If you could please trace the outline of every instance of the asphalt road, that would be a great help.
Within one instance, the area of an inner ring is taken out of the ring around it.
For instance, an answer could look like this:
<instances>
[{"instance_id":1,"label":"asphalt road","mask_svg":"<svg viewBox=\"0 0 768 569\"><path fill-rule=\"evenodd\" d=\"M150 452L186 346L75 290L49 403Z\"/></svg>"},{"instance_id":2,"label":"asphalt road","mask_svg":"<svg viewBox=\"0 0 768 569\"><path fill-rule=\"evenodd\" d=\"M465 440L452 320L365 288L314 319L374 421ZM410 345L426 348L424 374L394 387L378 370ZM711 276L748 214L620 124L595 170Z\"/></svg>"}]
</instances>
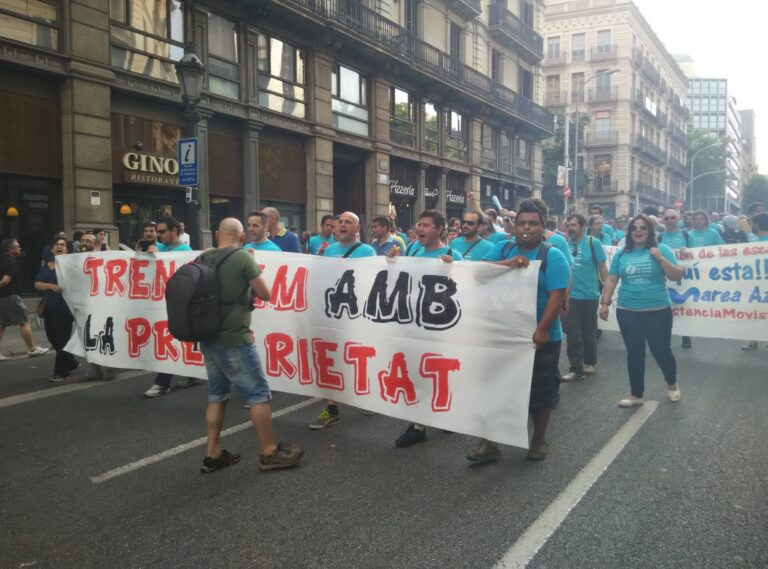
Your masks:
<instances>
[{"instance_id":1,"label":"asphalt road","mask_svg":"<svg viewBox=\"0 0 768 569\"><path fill-rule=\"evenodd\" d=\"M290 472L261 473L255 469L259 453L250 428L224 438L224 448L244 453L242 463L209 476L198 473L205 448L199 446L97 484L91 478L202 437L205 386L175 391L154 401L141 398L152 376L136 376L104 383L77 384L78 390L47 382L53 357L0 363L0 568L114 568L173 567L280 568L495 567L554 503L638 410L619 409L615 404L627 389L624 353L617 334L607 332L601 341L599 373L583 382L563 385L561 403L550 424L550 457L542 463L527 462L524 449L505 448L500 463L471 467L465 458L469 437L430 429L428 443L397 450L393 444L404 424L383 416L365 416L353 407L342 408L343 423L323 432L306 429L323 404L317 402L275 419L276 437L306 446L305 464ZM676 348L683 399L680 404L669 404L658 368L649 360L646 397L660 403L622 450L546 540L528 565L535 568L694 567L768 567L768 412L768 348L745 354L737 342L695 339L692 351ZM247 411L232 403L225 426L247 422ZM275 394L274 411L305 401L301 397ZM36 399L20 401L27 393Z\"/></svg>"}]
</instances>

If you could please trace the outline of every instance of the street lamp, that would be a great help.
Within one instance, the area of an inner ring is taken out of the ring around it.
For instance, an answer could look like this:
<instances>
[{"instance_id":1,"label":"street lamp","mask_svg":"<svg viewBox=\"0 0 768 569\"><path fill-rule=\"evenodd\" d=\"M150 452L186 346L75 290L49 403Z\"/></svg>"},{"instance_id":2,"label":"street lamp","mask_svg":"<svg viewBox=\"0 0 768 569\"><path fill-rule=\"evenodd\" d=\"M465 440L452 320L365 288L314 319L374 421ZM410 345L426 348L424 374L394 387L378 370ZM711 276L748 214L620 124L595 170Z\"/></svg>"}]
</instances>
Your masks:
<instances>
[{"instance_id":1,"label":"street lamp","mask_svg":"<svg viewBox=\"0 0 768 569\"><path fill-rule=\"evenodd\" d=\"M573 190L574 202L578 197L578 158L579 130L579 115L578 106L580 97L577 95L575 102L575 116L576 114L575 129L574 158L574 186ZM620 72L622 70L613 66L613 68L599 70L593 75L587 78L581 87L586 90L586 87L588 83L600 76L609 76Z\"/></svg>"},{"instance_id":2,"label":"street lamp","mask_svg":"<svg viewBox=\"0 0 768 569\"><path fill-rule=\"evenodd\" d=\"M185 47L184 55L175 65L176 71L181 89L182 100L185 106L184 116L193 127L200 121L200 116L196 109L199 102L205 73L205 67L195 52L194 46L189 42Z\"/></svg>"},{"instance_id":3,"label":"street lamp","mask_svg":"<svg viewBox=\"0 0 768 569\"><path fill-rule=\"evenodd\" d=\"M690 209L693 210L694 209L693 198L693 188L694 190L693 181L697 178L702 176L694 177L694 162L697 155L701 152L710 148L722 145L724 141L718 141L718 142L707 145L701 148L694 152L691 158L690 163L690 178L689 182L690 186Z\"/></svg>"}]
</instances>

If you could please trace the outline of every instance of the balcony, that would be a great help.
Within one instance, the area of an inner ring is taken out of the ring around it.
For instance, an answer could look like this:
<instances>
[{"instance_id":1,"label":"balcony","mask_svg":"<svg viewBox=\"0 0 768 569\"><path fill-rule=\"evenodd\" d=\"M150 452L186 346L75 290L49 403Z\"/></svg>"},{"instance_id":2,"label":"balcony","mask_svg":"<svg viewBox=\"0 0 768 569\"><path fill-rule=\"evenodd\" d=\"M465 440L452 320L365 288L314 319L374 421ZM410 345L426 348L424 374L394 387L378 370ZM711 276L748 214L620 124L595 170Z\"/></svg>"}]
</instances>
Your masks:
<instances>
[{"instance_id":1,"label":"balcony","mask_svg":"<svg viewBox=\"0 0 768 569\"><path fill-rule=\"evenodd\" d=\"M596 195L615 194L619 193L618 186L618 180L603 180L599 178L596 180L589 183L585 189L585 195Z\"/></svg>"},{"instance_id":2,"label":"balcony","mask_svg":"<svg viewBox=\"0 0 768 569\"><path fill-rule=\"evenodd\" d=\"M658 123L662 128L666 127L666 126L668 122L668 118L667 114L659 110L656 117Z\"/></svg>"},{"instance_id":3,"label":"balcony","mask_svg":"<svg viewBox=\"0 0 768 569\"><path fill-rule=\"evenodd\" d=\"M482 9L480 0L449 0L448 5L449 9L465 21L471 21L481 14Z\"/></svg>"},{"instance_id":4,"label":"balcony","mask_svg":"<svg viewBox=\"0 0 768 569\"><path fill-rule=\"evenodd\" d=\"M509 45L518 50L526 61L536 64L542 60L544 56L543 39L535 30L506 9L506 4L494 4L489 7L489 30L492 38L502 44Z\"/></svg>"},{"instance_id":5,"label":"balcony","mask_svg":"<svg viewBox=\"0 0 768 569\"><path fill-rule=\"evenodd\" d=\"M637 66L641 68L643 64L644 58L642 52L639 48L633 48L632 53L632 63Z\"/></svg>"},{"instance_id":6,"label":"balcony","mask_svg":"<svg viewBox=\"0 0 768 569\"><path fill-rule=\"evenodd\" d=\"M532 172L530 164L528 161L517 159L515 162L515 174L519 177L524 178L529 180L532 179Z\"/></svg>"},{"instance_id":7,"label":"balcony","mask_svg":"<svg viewBox=\"0 0 768 569\"><path fill-rule=\"evenodd\" d=\"M667 167L668 169L681 175L687 177L689 176L689 172L687 167L685 164L669 155L667 162Z\"/></svg>"},{"instance_id":8,"label":"balcony","mask_svg":"<svg viewBox=\"0 0 768 569\"><path fill-rule=\"evenodd\" d=\"M648 79L652 83L658 87L661 82L661 76L659 71L655 67L652 62L647 59L643 61L642 68L643 73Z\"/></svg>"},{"instance_id":9,"label":"balcony","mask_svg":"<svg viewBox=\"0 0 768 569\"><path fill-rule=\"evenodd\" d=\"M683 145L687 145L687 137L685 131L675 124L670 122L667 127L667 134L673 139Z\"/></svg>"},{"instance_id":10,"label":"balcony","mask_svg":"<svg viewBox=\"0 0 768 569\"><path fill-rule=\"evenodd\" d=\"M609 44L605 45L601 45L590 48L590 60L593 62L617 60L618 54L618 48L616 44Z\"/></svg>"},{"instance_id":11,"label":"balcony","mask_svg":"<svg viewBox=\"0 0 768 569\"><path fill-rule=\"evenodd\" d=\"M633 105L639 107L644 108L645 102L645 98L644 94L642 90L638 88L632 92L631 101Z\"/></svg>"},{"instance_id":12,"label":"balcony","mask_svg":"<svg viewBox=\"0 0 768 569\"><path fill-rule=\"evenodd\" d=\"M618 145L618 138L619 134L618 131L608 131L604 132L586 132L585 147L597 147L614 146Z\"/></svg>"},{"instance_id":13,"label":"balcony","mask_svg":"<svg viewBox=\"0 0 768 569\"><path fill-rule=\"evenodd\" d=\"M635 192L643 196L661 203L667 203L667 197L666 193L657 188L653 185L647 182L638 180L635 184Z\"/></svg>"},{"instance_id":14,"label":"balcony","mask_svg":"<svg viewBox=\"0 0 768 569\"><path fill-rule=\"evenodd\" d=\"M632 140L633 147L650 158L654 160L661 165L666 165L666 153L659 147L643 136L641 135L635 135Z\"/></svg>"},{"instance_id":15,"label":"balcony","mask_svg":"<svg viewBox=\"0 0 768 569\"><path fill-rule=\"evenodd\" d=\"M554 128L554 118L551 112L446 53L418 38L406 29L360 3L341 0L283 0L277 1L260 0L271 7L266 17L278 21L285 21L286 13L277 12L279 8L293 12L308 12L315 17L310 19L316 24L316 30L304 25L307 36L331 37L333 32L351 39L343 44L346 51L353 51L362 59L366 59L371 63L392 66L392 58L403 65L398 68L402 77L421 83L427 80L440 83L445 87L463 96L465 105L477 105L478 100L491 106L491 111L501 115L498 120L509 120L510 115L520 122L520 127L530 137L541 140L552 135Z\"/></svg>"},{"instance_id":16,"label":"balcony","mask_svg":"<svg viewBox=\"0 0 768 569\"><path fill-rule=\"evenodd\" d=\"M546 67L550 67L561 66L566 64L566 52L556 52L554 53L548 53L546 57L542 62L542 66Z\"/></svg>"},{"instance_id":17,"label":"balcony","mask_svg":"<svg viewBox=\"0 0 768 569\"><path fill-rule=\"evenodd\" d=\"M614 101L618 100L618 87L614 85L614 87L606 89L589 89L588 94L588 98L589 102L605 102Z\"/></svg>"}]
</instances>

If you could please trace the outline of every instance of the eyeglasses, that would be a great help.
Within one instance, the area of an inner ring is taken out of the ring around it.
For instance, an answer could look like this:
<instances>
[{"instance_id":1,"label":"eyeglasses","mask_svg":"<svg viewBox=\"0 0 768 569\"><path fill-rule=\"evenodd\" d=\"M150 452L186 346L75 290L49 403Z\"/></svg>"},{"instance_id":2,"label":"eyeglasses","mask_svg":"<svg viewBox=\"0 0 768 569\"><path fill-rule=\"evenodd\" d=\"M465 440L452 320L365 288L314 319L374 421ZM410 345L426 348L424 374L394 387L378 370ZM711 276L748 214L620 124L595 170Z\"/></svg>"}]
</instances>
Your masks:
<instances>
[{"instance_id":1,"label":"eyeglasses","mask_svg":"<svg viewBox=\"0 0 768 569\"><path fill-rule=\"evenodd\" d=\"M630 231L647 231L649 227L645 226L632 226L630 229Z\"/></svg>"},{"instance_id":2,"label":"eyeglasses","mask_svg":"<svg viewBox=\"0 0 768 569\"><path fill-rule=\"evenodd\" d=\"M478 223L474 221L463 220L461 223L463 225L475 226Z\"/></svg>"}]
</instances>

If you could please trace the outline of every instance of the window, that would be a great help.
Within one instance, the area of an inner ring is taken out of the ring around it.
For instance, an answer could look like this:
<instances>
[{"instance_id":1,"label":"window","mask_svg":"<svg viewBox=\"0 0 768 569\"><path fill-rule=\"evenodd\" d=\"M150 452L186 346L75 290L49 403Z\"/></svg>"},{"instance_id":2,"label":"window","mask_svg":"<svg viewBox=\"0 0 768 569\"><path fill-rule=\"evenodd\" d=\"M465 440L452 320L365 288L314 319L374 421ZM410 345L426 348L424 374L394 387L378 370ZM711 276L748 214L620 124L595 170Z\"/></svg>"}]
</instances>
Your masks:
<instances>
[{"instance_id":1,"label":"window","mask_svg":"<svg viewBox=\"0 0 768 569\"><path fill-rule=\"evenodd\" d=\"M560 75L551 75L546 77L546 87L545 98L547 104L554 104L554 105L562 103L561 98Z\"/></svg>"},{"instance_id":2,"label":"window","mask_svg":"<svg viewBox=\"0 0 768 569\"><path fill-rule=\"evenodd\" d=\"M184 20L181 0L110 0L111 25L111 64L121 69L174 83L178 82L173 63L183 57Z\"/></svg>"},{"instance_id":3,"label":"window","mask_svg":"<svg viewBox=\"0 0 768 569\"><path fill-rule=\"evenodd\" d=\"M396 87L391 87L390 92L390 142L414 148L416 145L416 126L414 102L414 98L407 92Z\"/></svg>"},{"instance_id":4,"label":"window","mask_svg":"<svg viewBox=\"0 0 768 569\"><path fill-rule=\"evenodd\" d=\"M504 173L512 174L512 167L513 159L512 161L513 143L513 137L505 132L501 132L499 137L500 169Z\"/></svg>"},{"instance_id":5,"label":"window","mask_svg":"<svg viewBox=\"0 0 768 569\"><path fill-rule=\"evenodd\" d=\"M493 49L491 51L491 79L496 82L502 82L502 57L501 53Z\"/></svg>"},{"instance_id":6,"label":"window","mask_svg":"<svg viewBox=\"0 0 768 569\"><path fill-rule=\"evenodd\" d=\"M367 106L367 80L360 73L341 65L336 65L332 73L332 92L333 98L332 105L334 128L365 136L369 136L369 112Z\"/></svg>"},{"instance_id":7,"label":"window","mask_svg":"<svg viewBox=\"0 0 768 569\"><path fill-rule=\"evenodd\" d=\"M612 155L595 155L593 160L594 174L594 181L595 191L600 192L606 192L611 191L611 181L612 159Z\"/></svg>"},{"instance_id":8,"label":"window","mask_svg":"<svg viewBox=\"0 0 768 569\"><path fill-rule=\"evenodd\" d=\"M405 28L414 35L418 36L418 16L419 4L418 0L405 0L404 8L405 12Z\"/></svg>"},{"instance_id":9,"label":"window","mask_svg":"<svg viewBox=\"0 0 768 569\"><path fill-rule=\"evenodd\" d=\"M425 101L423 105L424 127L424 150L437 155L439 151L439 117L438 112L434 104Z\"/></svg>"},{"instance_id":10,"label":"window","mask_svg":"<svg viewBox=\"0 0 768 569\"><path fill-rule=\"evenodd\" d=\"M522 22L528 26L532 28L534 27L534 8L532 3L524 0L521 0L520 10L521 18Z\"/></svg>"},{"instance_id":11,"label":"window","mask_svg":"<svg viewBox=\"0 0 768 569\"><path fill-rule=\"evenodd\" d=\"M522 68L519 68L519 93L524 97L531 99L533 98L533 76L532 72Z\"/></svg>"},{"instance_id":12,"label":"window","mask_svg":"<svg viewBox=\"0 0 768 569\"><path fill-rule=\"evenodd\" d=\"M596 93L600 96L609 96L611 89L611 74L602 72L598 72L596 75Z\"/></svg>"},{"instance_id":13,"label":"window","mask_svg":"<svg viewBox=\"0 0 768 569\"><path fill-rule=\"evenodd\" d=\"M599 111L594 113L594 128L596 133L600 133L605 134L609 132L611 127L611 115L610 111Z\"/></svg>"},{"instance_id":14,"label":"window","mask_svg":"<svg viewBox=\"0 0 768 569\"><path fill-rule=\"evenodd\" d=\"M466 131L462 114L449 110L445 112L446 122L446 149L445 156L461 161L466 161L467 157L466 146Z\"/></svg>"},{"instance_id":15,"label":"window","mask_svg":"<svg viewBox=\"0 0 768 569\"><path fill-rule=\"evenodd\" d=\"M0 8L0 36L19 42L53 50L59 50L59 42L58 27L59 23L57 3L35 0L15 0L10 2L3 2Z\"/></svg>"},{"instance_id":16,"label":"window","mask_svg":"<svg viewBox=\"0 0 768 569\"><path fill-rule=\"evenodd\" d=\"M522 138L518 138L516 146L517 146L515 165L516 174L530 179L531 174L530 157L530 145L528 141Z\"/></svg>"},{"instance_id":17,"label":"window","mask_svg":"<svg viewBox=\"0 0 768 569\"><path fill-rule=\"evenodd\" d=\"M571 47L572 61L585 61L585 48L586 42L584 33L580 33L578 34L573 34L572 37Z\"/></svg>"},{"instance_id":18,"label":"window","mask_svg":"<svg viewBox=\"0 0 768 569\"><path fill-rule=\"evenodd\" d=\"M455 23L451 23L450 26L449 54L451 58L451 70L457 74L460 70L464 58L463 53L463 29Z\"/></svg>"},{"instance_id":19,"label":"window","mask_svg":"<svg viewBox=\"0 0 768 569\"><path fill-rule=\"evenodd\" d=\"M497 165L497 133L495 129L489 125L483 123L481 126L481 156L482 166L489 169L496 169Z\"/></svg>"},{"instance_id":20,"label":"window","mask_svg":"<svg viewBox=\"0 0 768 569\"><path fill-rule=\"evenodd\" d=\"M259 33L258 40L258 97L260 105L273 111L301 118L306 116L304 83L305 85L305 59L303 50L294 47L278 39Z\"/></svg>"},{"instance_id":21,"label":"window","mask_svg":"<svg viewBox=\"0 0 768 569\"><path fill-rule=\"evenodd\" d=\"M551 37L547 39L547 59L556 59L560 57L560 36L556 37Z\"/></svg>"},{"instance_id":22,"label":"window","mask_svg":"<svg viewBox=\"0 0 768 569\"><path fill-rule=\"evenodd\" d=\"M571 75L571 96L572 102L584 102L585 78L584 73L575 73Z\"/></svg>"},{"instance_id":23,"label":"window","mask_svg":"<svg viewBox=\"0 0 768 569\"><path fill-rule=\"evenodd\" d=\"M602 30L597 32L597 53L604 54L610 53L611 49L611 30Z\"/></svg>"},{"instance_id":24,"label":"window","mask_svg":"<svg viewBox=\"0 0 768 569\"><path fill-rule=\"evenodd\" d=\"M238 55L239 49L237 24L213 13L208 13L208 53L209 57L207 73L208 77L208 87L211 92L227 97L237 99L239 95L239 59Z\"/></svg>"}]
</instances>

